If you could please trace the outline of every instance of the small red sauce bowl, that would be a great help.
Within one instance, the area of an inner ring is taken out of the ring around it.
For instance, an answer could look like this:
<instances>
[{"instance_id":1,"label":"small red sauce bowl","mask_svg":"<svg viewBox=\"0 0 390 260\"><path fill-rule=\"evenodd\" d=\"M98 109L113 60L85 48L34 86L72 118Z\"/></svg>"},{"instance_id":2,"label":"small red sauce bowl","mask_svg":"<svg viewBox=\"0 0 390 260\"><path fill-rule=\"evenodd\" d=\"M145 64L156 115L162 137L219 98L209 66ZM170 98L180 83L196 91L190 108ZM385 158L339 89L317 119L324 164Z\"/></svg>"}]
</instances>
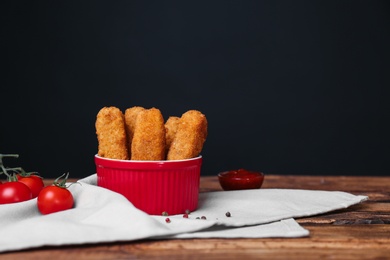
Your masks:
<instances>
[{"instance_id":1,"label":"small red sauce bowl","mask_svg":"<svg viewBox=\"0 0 390 260\"><path fill-rule=\"evenodd\" d=\"M194 211L197 207L198 203L200 176L202 160L201 156L194 158L182 160L148 161L118 160L105 158L95 155L95 161L97 173L97 182L98 186L103 187L121 194L127 198L135 207L151 215L161 215L164 211L171 215L180 214L184 214L186 210Z\"/></svg>"},{"instance_id":2,"label":"small red sauce bowl","mask_svg":"<svg viewBox=\"0 0 390 260\"><path fill-rule=\"evenodd\" d=\"M264 180L264 174L261 172L250 171L243 169L239 169L237 170L227 171L219 173L218 177L221 187L225 190L233 190L254 189L258 189L261 187Z\"/></svg>"}]
</instances>

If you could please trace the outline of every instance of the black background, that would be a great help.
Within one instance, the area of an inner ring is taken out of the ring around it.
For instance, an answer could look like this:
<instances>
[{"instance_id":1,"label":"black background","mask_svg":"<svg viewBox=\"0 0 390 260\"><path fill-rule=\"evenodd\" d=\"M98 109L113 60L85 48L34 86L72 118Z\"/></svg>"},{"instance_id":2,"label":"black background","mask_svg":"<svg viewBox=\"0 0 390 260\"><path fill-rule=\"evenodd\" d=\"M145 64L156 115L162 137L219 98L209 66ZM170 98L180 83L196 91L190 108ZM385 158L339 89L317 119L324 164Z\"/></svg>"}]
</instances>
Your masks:
<instances>
[{"instance_id":1,"label":"black background","mask_svg":"<svg viewBox=\"0 0 390 260\"><path fill-rule=\"evenodd\" d=\"M341 175L390 175L389 132L390 4L386 1L245 1L10 1L1 3L1 40L2 48L0 153L19 153L20 159L5 159L6 166L22 166L27 170L37 170L45 177L56 177L67 171L73 177L84 177L95 172L93 159L97 146L94 124L97 112L104 106L116 106L123 110L136 105L160 108L165 118L171 115L179 116L190 108L200 110L207 116L209 123L209 135L202 153L204 157L202 175L214 175L226 169L244 168L278 174Z\"/></svg>"}]
</instances>

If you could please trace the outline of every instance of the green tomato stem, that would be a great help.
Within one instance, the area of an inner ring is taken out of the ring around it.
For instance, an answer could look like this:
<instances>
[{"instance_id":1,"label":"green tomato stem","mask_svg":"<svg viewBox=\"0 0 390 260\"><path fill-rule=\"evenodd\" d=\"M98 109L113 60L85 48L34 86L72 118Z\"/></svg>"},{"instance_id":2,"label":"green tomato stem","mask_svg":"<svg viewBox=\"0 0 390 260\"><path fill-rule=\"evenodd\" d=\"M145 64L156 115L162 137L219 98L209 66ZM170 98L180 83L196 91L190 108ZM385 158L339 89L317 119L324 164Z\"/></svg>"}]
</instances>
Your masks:
<instances>
[{"instance_id":1,"label":"green tomato stem","mask_svg":"<svg viewBox=\"0 0 390 260\"><path fill-rule=\"evenodd\" d=\"M10 176L8 173L6 168L1 164L0 165L2 172L3 173L7 176L8 179Z\"/></svg>"},{"instance_id":2,"label":"green tomato stem","mask_svg":"<svg viewBox=\"0 0 390 260\"><path fill-rule=\"evenodd\" d=\"M3 165L3 163L2 159L6 157L12 157L17 158L20 156L17 154L0 154L0 165Z\"/></svg>"},{"instance_id":3,"label":"green tomato stem","mask_svg":"<svg viewBox=\"0 0 390 260\"><path fill-rule=\"evenodd\" d=\"M65 184L66 184L69 174L69 172L67 173L65 173L56 179L55 180L53 184L58 187L65 188L67 188ZM62 177L63 179L62 181L61 179ZM61 182L59 181L61 180Z\"/></svg>"},{"instance_id":4,"label":"green tomato stem","mask_svg":"<svg viewBox=\"0 0 390 260\"><path fill-rule=\"evenodd\" d=\"M0 154L0 167L2 171L2 173L4 173L7 177L9 180L10 176L8 172L7 173L7 168L5 168L3 162L3 158L10 157L18 158L20 156L17 154ZM9 170L11 170L14 168L9 168Z\"/></svg>"}]
</instances>

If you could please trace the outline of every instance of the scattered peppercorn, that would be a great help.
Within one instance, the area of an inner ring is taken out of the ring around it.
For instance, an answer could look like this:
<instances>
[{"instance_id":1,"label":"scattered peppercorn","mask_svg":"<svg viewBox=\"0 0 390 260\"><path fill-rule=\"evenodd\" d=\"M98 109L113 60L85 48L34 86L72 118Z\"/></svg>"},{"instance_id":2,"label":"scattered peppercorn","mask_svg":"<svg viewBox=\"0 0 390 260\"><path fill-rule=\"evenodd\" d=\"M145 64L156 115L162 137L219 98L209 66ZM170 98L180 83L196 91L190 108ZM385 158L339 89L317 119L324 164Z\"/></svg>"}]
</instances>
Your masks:
<instances>
[{"instance_id":1,"label":"scattered peppercorn","mask_svg":"<svg viewBox=\"0 0 390 260\"><path fill-rule=\"evenodd\" d=\"M204 216L202 216L201 219L206 220L206 217Z\"/></svg>"},{"instance_id":2,"label":"scattered peppercorn","mask_svg":"<svg viewBox=\"0 0 390 260\"><path fill-rule=\"evenodd\" d=\"M186 215L190 214L190 210L188 208L186 211L185 209L185 214L188 214Z\"/></svg>"},{"instance_id":3,"label":"scattered peppercorn","mask_svg":"<svg viewBox=\"0 0 390 260\"><path fill-rule=\"evenodd\" d=\"M162 213L163 216L168 216L169 214L165 211L163 212Z\"/></svg>"},{"instance_id":4,"label":"scattered peppercorn","mask_svg":"<svg viewBox=\"0 0 390 260\"><path fill-rule=\"evenodd\" d=\"M183 217L184 218L188 218L188 214L184 214Z\"/></svg>"},{"instance_id":5,"label":"scattered peppercorn","mask_svg":"<svg viewBox=\"0 0 390 260\"><path fill-rule=\"evenodd\" d=\"M201 219L198 217L196 217L196 219Z\"/></svg>"},{"instance_id":6,"label":"scattered peppercorn","mask_svg":"<svg viewBox=\"0 0 390 260\"><path fill-rule=\"evenodd\" d=\"M171 222L170 218L167 218L165 219L166 223L170 223Z\"/></svg>"},{"instance_id":7,"label":"scattered peppercorn","mask_svg":"<svg viewBox=\"0 0 390 260\"><path fill-rule=\"evenodd\" d=\"M231 217L231 213L230 212L226 212L225 216L226 214L226 217Z\"/></svg>"}]
</instances>

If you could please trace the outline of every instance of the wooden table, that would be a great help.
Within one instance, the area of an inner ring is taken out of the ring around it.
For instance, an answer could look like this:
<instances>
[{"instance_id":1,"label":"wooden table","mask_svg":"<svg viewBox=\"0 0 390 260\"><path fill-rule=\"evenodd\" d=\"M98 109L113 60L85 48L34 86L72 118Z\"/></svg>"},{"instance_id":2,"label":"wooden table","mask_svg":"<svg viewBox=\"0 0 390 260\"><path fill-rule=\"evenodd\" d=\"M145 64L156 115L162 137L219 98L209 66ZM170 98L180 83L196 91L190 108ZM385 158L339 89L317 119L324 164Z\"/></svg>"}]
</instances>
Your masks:
<instances>
[{"instance_id":1,"label":"wooden table","mask_svg":"<svg viewBox=\"0 0 390 260\"><path fill-rule=\"evenodd\" d=\"M345 209L313 217L296 219L300 224L311 232L309 237L286 239L282 238L262 239L203 239L142 241L59 247L48 247L0 254L0 259L141 259L160 259L164 258L173 259L250 259L254 258L275 259L390 259L390 177L375 177L293 176L267 175L262 188L284 188L345 191L358 195L369 195L369 200L361 204ZM213 191L221 189L216 177L201 177L201 191Z\"/></svg>"}]
</instances>

